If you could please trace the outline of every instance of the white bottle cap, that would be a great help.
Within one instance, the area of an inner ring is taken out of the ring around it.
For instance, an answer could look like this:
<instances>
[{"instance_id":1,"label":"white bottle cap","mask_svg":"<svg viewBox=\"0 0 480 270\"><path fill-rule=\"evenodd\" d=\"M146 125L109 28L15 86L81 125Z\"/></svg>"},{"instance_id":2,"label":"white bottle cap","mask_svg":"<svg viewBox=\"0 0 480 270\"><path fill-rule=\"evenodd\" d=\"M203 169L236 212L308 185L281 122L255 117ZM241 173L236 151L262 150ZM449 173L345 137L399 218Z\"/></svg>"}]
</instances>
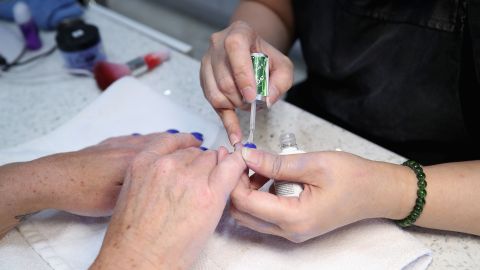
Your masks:
<instances>
[{"instance_id":1,"label":"white bottle cap","mask_svg":"<svg viewBox=\"0 0 480 270\"><path fill-rule=\"evenodd\" d=\"M30 9L26 3L21 1L19 2L18 2L14 5L13 10L14 19L17 24L23 24L29 22L31 19L31 14Z\"/></svg>"}]
</instances>

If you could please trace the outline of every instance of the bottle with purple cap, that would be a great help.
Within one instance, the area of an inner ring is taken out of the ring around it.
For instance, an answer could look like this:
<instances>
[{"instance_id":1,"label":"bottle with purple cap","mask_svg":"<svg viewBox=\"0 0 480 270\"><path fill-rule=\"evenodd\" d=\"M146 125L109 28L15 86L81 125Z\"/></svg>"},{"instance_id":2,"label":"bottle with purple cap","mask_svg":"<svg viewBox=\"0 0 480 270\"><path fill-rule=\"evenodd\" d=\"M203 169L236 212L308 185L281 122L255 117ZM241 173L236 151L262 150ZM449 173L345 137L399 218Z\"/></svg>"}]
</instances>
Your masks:
<instances>
[{"instance_id":1,"label":"bottle with purple cap","mask_svg":"<svg viewBox=\"0 0 480 270\"><path fill-rule=\"evenodd\" d=\"M25 2L19 1L14 5L13 10L14 20L19 26L23 35L25 40L26 48L30 50L36 50L42 47L42 43L40 39L39 34L38 28L32 17L30 9Z\"/></svg>"}]
</instances>

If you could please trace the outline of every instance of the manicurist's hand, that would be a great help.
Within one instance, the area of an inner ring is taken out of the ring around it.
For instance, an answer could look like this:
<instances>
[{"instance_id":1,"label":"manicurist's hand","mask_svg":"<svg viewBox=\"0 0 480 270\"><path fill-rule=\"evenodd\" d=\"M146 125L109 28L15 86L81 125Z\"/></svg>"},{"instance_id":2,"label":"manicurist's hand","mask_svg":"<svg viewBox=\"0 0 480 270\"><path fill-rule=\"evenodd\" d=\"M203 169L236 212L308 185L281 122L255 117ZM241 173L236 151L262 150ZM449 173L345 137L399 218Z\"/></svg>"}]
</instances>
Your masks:
<instances>
[{"instance_id":1,"label":"manicurist's hand","mask_svg":"<svg viewBox=\"0 0 480 270\"><path fill-rule=\"evenodd\" d=\"M203 152L197 148L190 148L174 152L164 144L160 143L149 148L137 156L130 167L100 253L91 269L187 269L195 259L218 223L230 193L237 184L241 175L245 173L246 167L239 150L229 155L224 147L217 152L209 150ZM168 151L172 154L165 155Z\"/></svg>"},{"instance_id":2,"label":"manicurist's hand","mask_svg":"<svg viewBox=\"0 0 480 270\"><path fill-rule=\"evenodd\" d=\"M212 35L210 46L201 63L200 80L205 96L221 118L229 136L232 145L242 140L242 134L237 116L235 112L235 108L245 108L245 102L252 102L256 96L256 84L250 55L254 52L261 52L269 56L270 68L269 93L267 100L268 107L274 103L291 87L293 79L293 66L289 58L263 39L245 22L237 21L225 29Z\"/></svg>"},{"instance_id":3,"label":"manicurist's hand","mask_svg":"<svg viewBox=\"0 0 480 270\"><path fill-rule=\"evenodd\" d=\"M96 145L78 151L56 154L28 162L8 164L0 167L0 232L5 232L19 222L23 215L49 208L62 210L73 213L88 216L103 216L111 214L124 180L126 171L134 157L152 143L165 145L170 151L201 145L200 141L190 134L178 134L158 133L141 136L125 136L108 139Z\"/></svg>"},{"instance_id":4,"label":"manicurist's hand","mask_svg":"<svg viewBox=\"0 0 480 270\"><path fill-rule=\"evenodd\" d=\"M244 176L231 195L232 199L231 213L239 224L260 232L280 236L295 242L302 242L340 227L362 219L380 217L399 219L407 216L415 199L416 185L415 176L404 166L372 161L345 152L319 152L281 156L253 149L243 148L243 155L248 167L256 173L251 180ZM257 191L269 178L299 182L304 184L304 190L298 198L276 196L270 193Z\"/></svg>"}]
</instances>

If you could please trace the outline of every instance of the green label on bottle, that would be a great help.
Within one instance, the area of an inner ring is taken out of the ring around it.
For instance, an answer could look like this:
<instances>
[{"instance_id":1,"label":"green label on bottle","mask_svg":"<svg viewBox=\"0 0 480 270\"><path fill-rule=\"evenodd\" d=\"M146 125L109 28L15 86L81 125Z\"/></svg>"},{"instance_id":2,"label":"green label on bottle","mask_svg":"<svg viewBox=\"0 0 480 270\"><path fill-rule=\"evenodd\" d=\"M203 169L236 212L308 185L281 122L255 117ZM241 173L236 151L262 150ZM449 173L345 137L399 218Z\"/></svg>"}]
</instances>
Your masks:
<instances>
[{"instance_id":1,"label":"green label on bottle","mask_svg":"<svg viewBox=\"0 0 480 270\"><path fill-rule=\"evenodd\" d=\"M256 83L257 93L257 99L263 99L268 96L269 69L269 63L268 56L262 53L252 53L251 56Z\"/></svg>"}]
</instances>

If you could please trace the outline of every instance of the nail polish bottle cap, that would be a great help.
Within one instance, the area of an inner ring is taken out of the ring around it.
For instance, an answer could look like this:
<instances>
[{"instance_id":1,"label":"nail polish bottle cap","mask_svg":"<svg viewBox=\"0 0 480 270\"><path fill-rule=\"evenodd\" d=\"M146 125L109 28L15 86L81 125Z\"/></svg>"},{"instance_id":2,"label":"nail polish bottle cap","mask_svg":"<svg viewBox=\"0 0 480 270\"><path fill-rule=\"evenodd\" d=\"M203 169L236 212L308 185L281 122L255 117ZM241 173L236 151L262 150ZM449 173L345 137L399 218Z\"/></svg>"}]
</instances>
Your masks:
<instances>
[{"instance_id":1,"label":"nail polish bottle cap","mask_svg":"<svg viewBox=\"0 0 480 270\"><path fill-rule=\"evenodd\" d=\"M30 8L28 6L25 2L19 1L21 2L16 3L13 8L13 13L14 19L17 24L24 24L30 21L32 17L31 16Z\"/></svg>"},{"instance_id":2,"label":"nail polish bottle cap","mask_svg":"<svg viewBox=\"0 0 480 270\"><path fill-rule=\"evenodd\" d=\"M285 133L280 136L280 145L281 149L289 148L292 147L297 148L296 138L294 134L292 133Z\"/></svg>"}]
</instances>

